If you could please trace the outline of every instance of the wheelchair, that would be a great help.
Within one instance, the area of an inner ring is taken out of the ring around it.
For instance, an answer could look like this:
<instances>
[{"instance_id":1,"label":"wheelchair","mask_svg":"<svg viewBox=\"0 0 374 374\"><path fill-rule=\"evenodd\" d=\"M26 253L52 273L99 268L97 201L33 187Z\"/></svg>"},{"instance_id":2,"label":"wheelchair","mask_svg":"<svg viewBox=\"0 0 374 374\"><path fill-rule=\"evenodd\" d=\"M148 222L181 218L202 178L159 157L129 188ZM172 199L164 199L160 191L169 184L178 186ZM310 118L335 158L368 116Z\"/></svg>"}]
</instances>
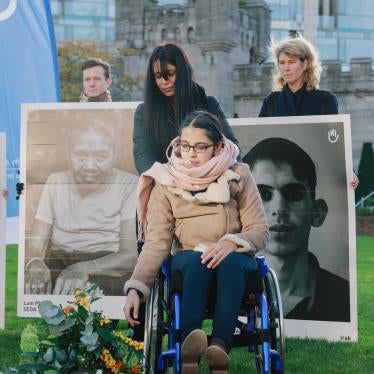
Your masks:
<instances>
[{"instance_id":1,"label":"wheelchair","mask_svg":"<svg viewBox=\"0 0 374 374\"><path fill-rule=\"evenodd\" d=\"M258 265L258 270L250 273L247 282L247 289L242 305L234 335L234 340L232 348L239 347L248 347L248 351L253 354L256 374L280 374L284 372L285 341L284 333L283 312L279 287L275 272L267 266L264 256L256 258ZM144 374L171 372L181 373L181 329L180 321L181 299L181 281L170 272L169 261L165 261L157 277L146 305L145 327L144 334ZM212 318L212 314L208 309L206 319Z\"/></svg>"}]
</instances>

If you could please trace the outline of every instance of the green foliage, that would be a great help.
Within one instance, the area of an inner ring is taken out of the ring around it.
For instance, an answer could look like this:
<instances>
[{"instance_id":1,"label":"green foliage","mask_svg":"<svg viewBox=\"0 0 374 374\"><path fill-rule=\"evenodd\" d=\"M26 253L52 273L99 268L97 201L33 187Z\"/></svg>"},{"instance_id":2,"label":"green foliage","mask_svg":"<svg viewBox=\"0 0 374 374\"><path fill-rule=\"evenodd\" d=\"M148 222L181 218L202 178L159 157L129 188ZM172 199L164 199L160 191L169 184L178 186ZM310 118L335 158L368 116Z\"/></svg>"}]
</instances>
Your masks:
<instances>
[{"instance_id":1,"label":"green foliage","mask_svg":"<svg viewBox=\"0 0 374 374\"><path fill-rule=\"evenodd\" d=\"M37 327L35 325L29 324L28 324L22 332L21 335L21 340L20 347L22 352L26 352L35 351L38 349L40 343L39 338L37 331Z\"/></svg>"},{"instance_id":2,"label":"green foliage","mask_svg":"<svg viewBox=\"0 0 374 374\"><path fill-rule=\"evenodd\" d=\"M333 374L374 373L374 362L373 358L374 346L374 286L374 255L374 236L358 236L357 240L358 316L359 339L357 343L332 343L322 340L296 339L286 338L286 360L285 373L294 374ZM17 245L7 246L6 330L0 330L0 372L6 363L13 365L19 360L19 349L21 330L31 323L38 324L38 319L22 318L16 317L17 271ZM230 373L255 373L253 362L253 356L244 348L242 349L232 349L230 353ZM199 368L199 373L206 374L211 373L203 361ZM43 331L44 337L49 332L47 324L38 325L38 334L43 326L47 328ZM118 329L127 330L127 321L120 321ZM57 374L57 370L44 370L44 374ZM17 373L17 371L8 367L4 372L9 373ZM40 340L45 339L40 336Z\"/></svg>"},{"instance_id":3,"label":"green foliage","mask_svg":"<svg viewBox=\"0 0 374 374\"><path fill-rule=\"evenodd\" d=\"M356 201L360 200L361 197L367 196L370 192L374 191L374 156L372 144L368 142L363 144L359 166L358 173L358 177L360 181L358 188L356 190Z\"/></svg>"},{"instance_id":4,"label":"green foliage","mask_svg":"<svg viewBox=\"0 0 374 374\"><path fill-rule=\"evenodd\" d=\"M370 207L357 207L356 210L356 215L361 216L370 216L374 215L374 207L372 206Z\"/></svg>"},{"instance_id":5,"label":"green foliage","mask_svg":"<svg viewBox=\"0 0 374 374\"><path fill-rule=\"evenodd\" d=\"M21 335L21 346L24 353L21 359L21 364L15 368L21 370L40 372L51 370L55 372L70 373L80 369L93 373L99 370L103 373L140 373L143 344L132 340L129 336L131 334L128 330L114 329L112 321L104 317L101 312L91 310L91 304L98 299L96 295L97 285L94 284L82 290L78 289L73 301L63 308L54 304L48 300L43 301L38 304L38 310L43 320L49 328L49 335L40 341L37 327L28 324Z\"/></svg>"},{"instance_id":6,"label":"green foliage","mask_svg":"<svg viewBox=\"0 0 374 374\"><path fill-rule=\"evenodd\" d=\"M131 54L131 50L121 49L116 49L109 51L98 49L97 44L89 43L66 42L58 47L58 56L60 77L61 99L64 102L78 102L82 89L82 77L81 66L84 61L89 58L94 57L100 58L108 62L111 66L113 83L110 88L112 99L114 101L131 101L133 93L142 89L144 77L141 75L134 79L124 74L124 65L125 61L124 56L127 54Z\"/></svg>"}]
</instances>

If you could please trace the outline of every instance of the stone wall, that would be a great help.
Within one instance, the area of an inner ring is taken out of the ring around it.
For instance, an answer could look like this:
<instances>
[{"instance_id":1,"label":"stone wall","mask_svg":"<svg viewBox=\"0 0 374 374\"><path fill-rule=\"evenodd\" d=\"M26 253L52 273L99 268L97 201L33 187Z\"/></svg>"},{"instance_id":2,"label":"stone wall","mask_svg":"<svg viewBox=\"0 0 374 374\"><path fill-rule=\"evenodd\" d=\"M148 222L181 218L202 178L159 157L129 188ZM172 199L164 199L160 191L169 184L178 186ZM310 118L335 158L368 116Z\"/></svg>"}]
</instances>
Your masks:
<instances>
[{"instance_id":1,"label":"stone wall","mask_svg":"<svg viewBox=\"0 0 374 374\"><path fill-rule=\"evenodd\" d=\"M204 86L209 95L214 95L218 98L229 118L234 114L234 70L236 65L251 62L259 63L265 61L270 31L270 10L264 0L189 0L185 6L177 5L157 6L149 0L117 0L116 5L116 47L125 48L124 69L126 74L132 77L144 77L148 60L151 53L155 46L168 41L175 42L183 48L189 56L193 66L197 82ZM133 95L133 100L142 100L142 91Z\"/></svg>"},{"instance_id":2,"label":"stone wall","mask_svg":"<svg viewBox=\"0 0 374 374\"><path fill-rule=\"evenodd\" d=\"M263 98L271 91L271 64L260 64L266 59L270 28L270 11L265 0L189 0L185 6L177 5L157 6L150 0L116 0L116 46L125 48L124 67L125 73L135 78L144 77L149 56L156 45L168 41L176 42L187 52L195 72L196 81L205 87L208 94L217 96L227 116L254 117L258 115ZM337 94L341 112L351 114L352 139L354 166L357 170L363 141L374 141L374 73L371 59L352 59L349 71L343 71L339 61L325 61L320 87L329 90ZM133 95L132 100L141 100L144 94L140 91Z\"/></svg>"}]
</instances>

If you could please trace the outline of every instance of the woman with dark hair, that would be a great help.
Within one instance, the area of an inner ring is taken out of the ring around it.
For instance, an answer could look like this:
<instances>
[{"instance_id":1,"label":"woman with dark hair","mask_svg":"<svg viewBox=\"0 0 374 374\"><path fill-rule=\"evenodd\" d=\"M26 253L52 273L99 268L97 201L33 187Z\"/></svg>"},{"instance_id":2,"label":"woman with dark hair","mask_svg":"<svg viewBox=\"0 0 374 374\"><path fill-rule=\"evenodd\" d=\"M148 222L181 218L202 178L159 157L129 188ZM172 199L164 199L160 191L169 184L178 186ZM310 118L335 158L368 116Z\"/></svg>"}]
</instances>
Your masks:
<instances>
[{"instance_id":1,"label":"woman with dark hair","mask_svg":"<svg viewBox=\"0 0 374 374\"><path fill-rule=\"evenodd\" d=\"M165 152L171 140L176 137L182 120L189 114L195 110L205 110L217 116L223 124L223 134L234 143L238 143L216 98L206 95L204 88L195 82L191 65L184 51L175 44L168 43L155 48L149 60L145 82L145 94L144 103L140 104L135 113L133 138L134 146L133 152L136 168L140 174L149 169L155 161L162 162L167 161Z\"/></svg>"}]
</instances>

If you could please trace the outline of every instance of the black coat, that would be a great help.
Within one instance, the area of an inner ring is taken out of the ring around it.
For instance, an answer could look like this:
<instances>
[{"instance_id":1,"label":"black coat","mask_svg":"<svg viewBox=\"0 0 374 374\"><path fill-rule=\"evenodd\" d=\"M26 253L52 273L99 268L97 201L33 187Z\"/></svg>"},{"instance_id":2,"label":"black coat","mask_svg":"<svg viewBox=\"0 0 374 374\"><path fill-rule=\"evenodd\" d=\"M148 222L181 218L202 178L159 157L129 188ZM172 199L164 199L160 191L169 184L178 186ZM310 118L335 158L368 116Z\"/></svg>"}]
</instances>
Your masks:
<instances>
[{"instance_id":1,"label":"black coat","mask_svg":"<svg viewBox=\"0 0 374 374\"><path fill-rule=\"evenodd\" d=\"M329 91L316 89L308 91L303 87L294 94L286 85L280 92L275 91L268 95L263 101L259 117L293 116L313 115L330 114L338 114L338 102L336 96Z\"/></svg>"},{"instance_id":2,"label":"black coat","mask_svg":"<svg viewBox=\"0 0 374 374\"><path fill-rule=\"evenodd\" d=\"M315 320L320 321L329 321L350 322L350 299L349 282L346 280L324 269L320 268L317 258L309 251L309 262L312 269L316 276L316 284L314 292L314 302L310 309L307 308L311 298L306 298L303 300L291 311L284 317L290 319Z\"/></svg>"},{"instance_id":3,"label":"black coat","mask_svg":"<svg viewBox=\"0 0 374 374\"><path fill-rule=\"evenodd\" d=\"M145 131L143 118L144 104L142 103L136 109L134 120L133 143L134 144L133 153L136 168L139 174L140 174L147 170L157 161L163 163L167 162L166 154L166 150L171 141L178 135L178 130L175 126L173 136L165 136L162 142L157 142L154 137L145 134ZM226 137L235 143L238 144L238 143L217 99L211 96L207 96L207 111L215 115L220 119L223 126L223 132Z\"/></svg>"}]
</instances>

